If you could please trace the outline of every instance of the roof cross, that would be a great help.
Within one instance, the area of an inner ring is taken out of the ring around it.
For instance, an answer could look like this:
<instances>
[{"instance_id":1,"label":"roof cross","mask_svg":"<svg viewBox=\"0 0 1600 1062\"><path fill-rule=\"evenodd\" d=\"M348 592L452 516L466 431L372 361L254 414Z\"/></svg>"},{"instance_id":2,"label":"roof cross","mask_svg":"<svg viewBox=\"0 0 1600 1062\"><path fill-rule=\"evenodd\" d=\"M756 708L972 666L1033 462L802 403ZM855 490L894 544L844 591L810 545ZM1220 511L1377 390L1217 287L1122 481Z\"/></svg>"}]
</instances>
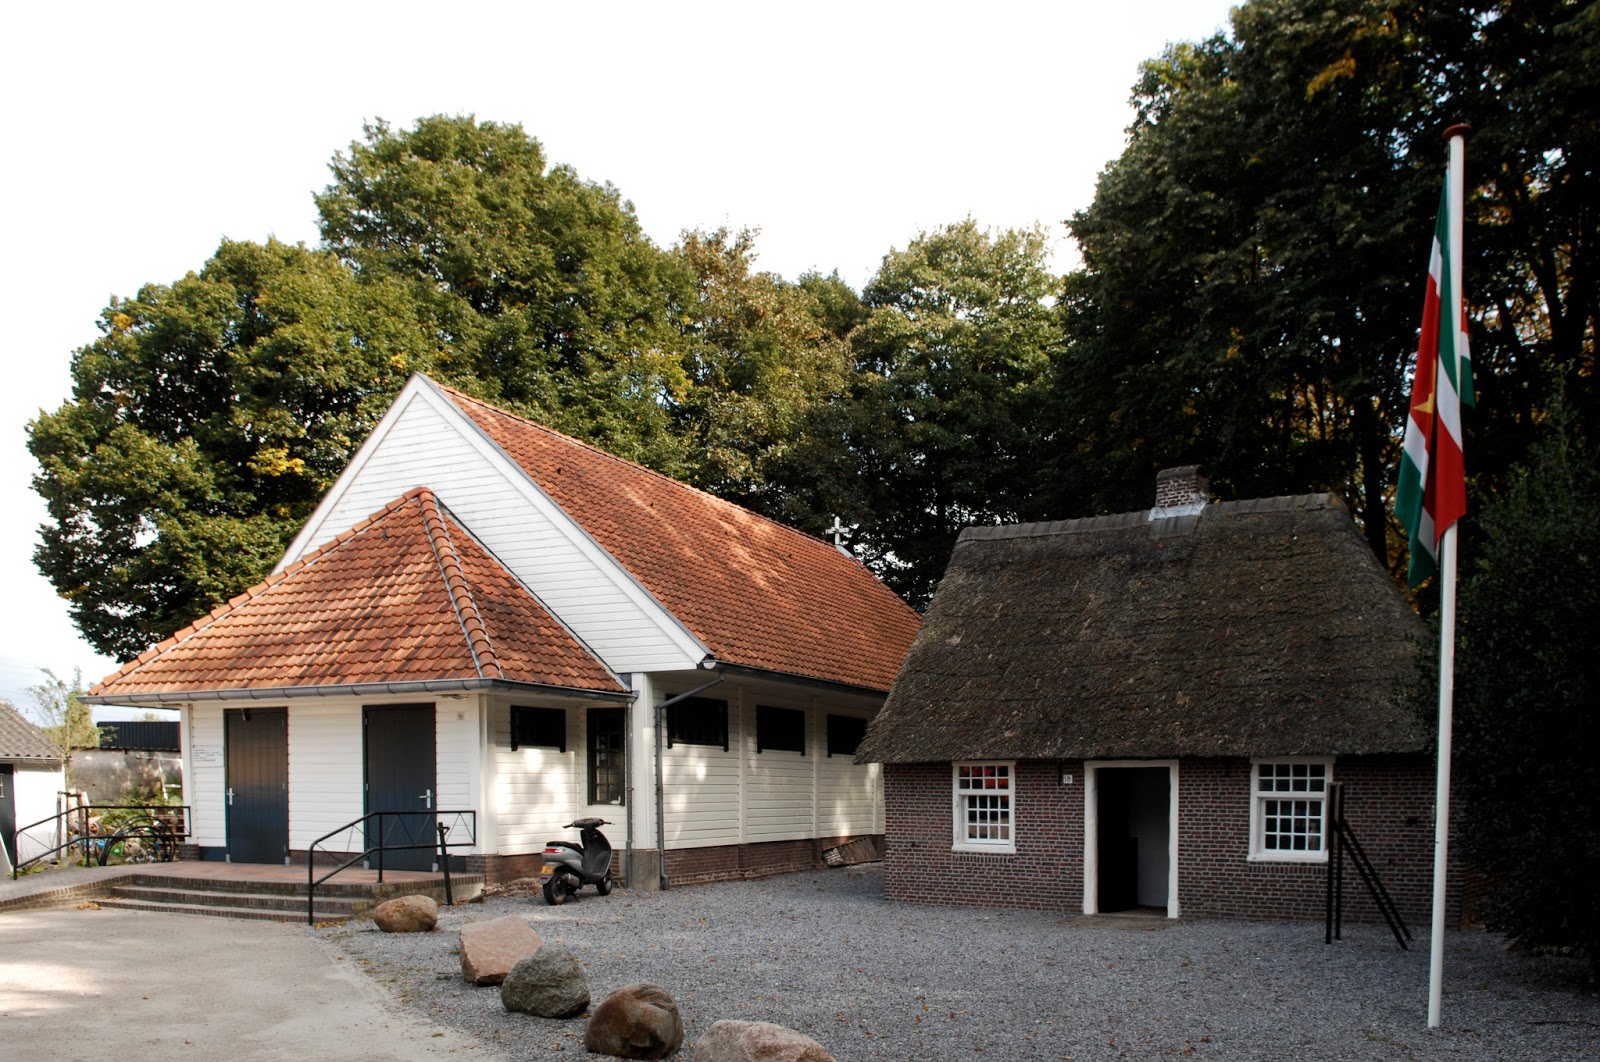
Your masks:
<instances>
[{"instance_id":1,"label":"roof cross","mask_svg":"<svg viewBox=\"0 0 1600 1062\"><path fill-rule=\"evenodd\" d=\"M832 526L825 530L833 535L833 543L836 548L842 548L842 534L849 529L841 522L839 517L835 514Z\"/></svg>"}]
</instances>

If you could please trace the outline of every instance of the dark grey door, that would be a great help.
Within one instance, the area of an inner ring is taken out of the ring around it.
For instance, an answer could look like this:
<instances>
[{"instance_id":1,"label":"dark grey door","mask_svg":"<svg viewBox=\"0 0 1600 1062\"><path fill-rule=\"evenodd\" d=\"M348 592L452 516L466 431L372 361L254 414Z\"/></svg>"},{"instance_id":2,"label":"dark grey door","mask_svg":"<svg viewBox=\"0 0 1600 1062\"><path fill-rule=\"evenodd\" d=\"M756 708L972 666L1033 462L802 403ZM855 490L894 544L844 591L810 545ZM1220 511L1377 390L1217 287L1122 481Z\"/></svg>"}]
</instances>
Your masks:
<instances>
[{"instance_id":1,"label":"dark grey door","mask_svg":"<svg viewBox=\"0 0 1600 1062\"><path fill-rule=\"evenodd\" d=\"M0 842L4 845L11 867L16 865L17 855L14 834L17 826L14 787L14 764L0 764Z\"/></svg>"},{"instance_id":2,"label":"dark grey door","mask_svg":"<svg viewBox=\"0 0 1600 1062\"><path fill-rule=\"evenodd\" d=\"M289 854L287 708L226 709L225 717L226 829L229 861L243 863L286 863Z\"/></svg>"},{"instance_id":3,"label":"dark grey door","mask_svg":"<svg viewBox=\"0 0 1600 1062\"><path fill-rule=\"evenodd\" d=\"M404 813L384 816L382 836L385 846L430 845L436 843L433 812L435 805L435 710L432 704L364 708L366 783L366 811ZM384 851L383 866L387 869L430 870L435 864L435 854L431 847ZM376 845L377 836L369 837L369 844Z\"/></svg>"}]
</instances>

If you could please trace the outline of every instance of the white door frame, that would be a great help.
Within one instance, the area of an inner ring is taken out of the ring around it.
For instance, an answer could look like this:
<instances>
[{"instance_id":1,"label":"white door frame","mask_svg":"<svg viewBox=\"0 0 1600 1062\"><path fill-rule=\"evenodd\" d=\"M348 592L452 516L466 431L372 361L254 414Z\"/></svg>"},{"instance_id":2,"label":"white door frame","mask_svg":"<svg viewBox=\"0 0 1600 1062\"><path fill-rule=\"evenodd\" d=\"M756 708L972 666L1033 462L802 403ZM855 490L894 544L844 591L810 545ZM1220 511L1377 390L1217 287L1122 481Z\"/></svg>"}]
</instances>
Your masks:
<instances>
[{"instance_id":1,"label":"white door frame","mask_svg":"<svg viewBox=\"0 0 1600 1062\"><path fill-rule=\"evenodd\" d=\"M1167 768L1169 773L1168 898L1166 916L1174 920L1179 917L1178 833L1179 813L1179 761L1175 759L1160 760L1117 760L1085 761L1083 876L1083 914L1098 914L1098 770L1106 768Z\"/></svg>"}]
</instances>

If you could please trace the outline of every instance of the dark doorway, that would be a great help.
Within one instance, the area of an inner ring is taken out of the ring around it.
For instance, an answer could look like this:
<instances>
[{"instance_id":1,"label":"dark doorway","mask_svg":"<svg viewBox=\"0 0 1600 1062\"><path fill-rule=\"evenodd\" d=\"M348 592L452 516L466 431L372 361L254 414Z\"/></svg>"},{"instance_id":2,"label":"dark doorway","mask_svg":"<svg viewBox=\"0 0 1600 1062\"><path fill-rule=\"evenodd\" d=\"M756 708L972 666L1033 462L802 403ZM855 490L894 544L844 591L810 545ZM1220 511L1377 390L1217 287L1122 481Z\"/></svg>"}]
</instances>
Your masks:
<instances>
[{"instance_id":1,"label":"dark doorway","mask_svg":"<svg viewBox=\"0 0 1600 1062\"><path fill-rule=\"evenodd\" d=\"M1098 768L1096 774L1097 796L1097 911L1108 912L1144 907L1168 907L1170 828L1170 772L1168 766Z\"/></svg>"},{"instance_id":2,"label":"dark doorway","mask_svg":"<svg viewBox=\"0 0 1600 1062\"><path fill-rule=\"evenodd\" d=\"M226 836L229 861L244 863L287 863L289 838L287 708L225 709Z\"/></svg>"},{"instance_id":3,"label":"dark doorway","mask_svg":"<svg viewBox=\"0 0 1600 1062\"><path fill-rule=\"evenodd\" d=\"M8 865L14 867L18 861L14 834L17 826L14 786L14 764L0 764L0 840L8 857Z\"/></svg>"},{"instance_id":4,"label":"dark doorway","mask_svg":"<svg viewBox=\"0 0 1600 1062\"><path fill-rule=\"evenodd\" d=\"M381 837L385 846L428 846L383 852L383 866L387 869L429 870L434 868L436 836L432 812L436 809L435 710L433 704L364 707L366 794L366 812L405 812L384 818ZM369 845L375 847L379 839L376 835L369 837Z\"/></svg>"}]
</instances>

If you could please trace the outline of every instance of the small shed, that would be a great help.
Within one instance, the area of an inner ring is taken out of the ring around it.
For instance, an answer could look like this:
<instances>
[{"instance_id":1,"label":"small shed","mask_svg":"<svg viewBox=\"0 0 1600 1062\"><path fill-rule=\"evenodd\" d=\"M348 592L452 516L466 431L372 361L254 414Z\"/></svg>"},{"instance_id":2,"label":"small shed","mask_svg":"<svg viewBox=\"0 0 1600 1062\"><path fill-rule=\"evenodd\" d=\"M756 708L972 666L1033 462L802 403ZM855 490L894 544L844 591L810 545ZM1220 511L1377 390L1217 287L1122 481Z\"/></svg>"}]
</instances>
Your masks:
<instances>
[{"instance_id":1,"label":"small shed","mask_svg":"<svg viewBox=\"0 0 1600 1062\"><path fill-rule=\"evenodd\" d=\"M1285 918L1321 916L1325 891L1328 785L1344 782L1349 820L1408 919L1427 912L1431 879L1433 776L1429 729L1409 706L1425 627L1373 556L1339 499L1321 494L1214 503L1197 467L1165 471L1149 512L965 530L884 708L873 722L857 755L885 766L887 892L894 899L1104 912L1139 907L1188 914ZM1358 896L1351 917L1377 917Z\"/></svg>"},{"instance_id":2,"label":"small shed","mask_svg":"<svg viewBox=\"0 0 1600 1062\"><path fill-rule=\"evenodd\" d=\"M19 837L17 831L52 816L56 809L57 794L64 789L64 768L60 752L40 730L7 701L0 700L0 837L7 868L36 855L45 847L26 833Z\"/></svg>"}]
</instances>

